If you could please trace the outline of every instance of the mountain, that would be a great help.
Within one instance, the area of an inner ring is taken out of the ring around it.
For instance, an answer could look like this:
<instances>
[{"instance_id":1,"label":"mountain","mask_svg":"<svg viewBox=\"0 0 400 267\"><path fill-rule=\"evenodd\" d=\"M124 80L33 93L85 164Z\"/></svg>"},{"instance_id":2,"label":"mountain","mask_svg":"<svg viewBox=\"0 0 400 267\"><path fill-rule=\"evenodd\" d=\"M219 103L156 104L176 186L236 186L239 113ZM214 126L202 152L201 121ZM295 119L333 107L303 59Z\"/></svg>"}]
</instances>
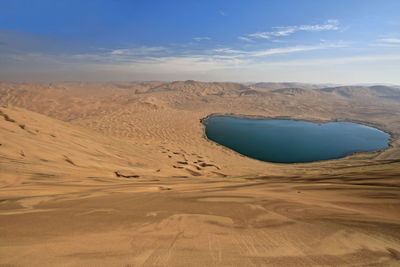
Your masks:
<instances>
[{"instance_id":1,"label":"mountain","mask_svg":"<svg viewBox=\"0 0 400 267\"><path fill-rule=\"evenodd\" d=\"M372 86L368 87L362 86L342 86L340 87L332 87L320 89L320 91L330 93L337 94L346 97L370 97L385 98L391 100L400 100L400 89L394 87L384 86Z\"/></svg>"},{"instance_id":2,"label":"mountain","mask_svg":"<svg viewBox=\"0 0 400 267\"><path fill-rule=\"evenodd\" d=\"M305 83L285 82L279 83L271 82L258 82L260 83L256 83L252 84L252 86L269 90L273 90L289 88L309 89L318 89L323 88L328 86L329 85L319 84L309 84Z\"/></svg>"}]
</instances>

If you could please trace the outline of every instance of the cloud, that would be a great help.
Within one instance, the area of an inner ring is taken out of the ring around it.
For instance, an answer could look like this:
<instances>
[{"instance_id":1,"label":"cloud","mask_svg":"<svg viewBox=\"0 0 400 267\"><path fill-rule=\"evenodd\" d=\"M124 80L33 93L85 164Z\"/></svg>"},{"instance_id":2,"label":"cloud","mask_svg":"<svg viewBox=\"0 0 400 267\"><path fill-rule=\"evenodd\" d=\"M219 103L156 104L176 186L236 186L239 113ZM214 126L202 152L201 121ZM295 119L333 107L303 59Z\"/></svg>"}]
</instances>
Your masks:
<instances>
[{"instance_id":1,"label":"cloud","mask_svg":"<svg viewBox=\"0 0 400 267\"><path fill-rule=\"evenodd\" d=\"M399 48L400 46L400 44L392 43L373 43L371 44L370 44L367 46L374 47L389 48Z\"/></svg>"},{"instance_id":2,"label":"cloud","mask_svg":"<svg viewBox=\"0 0 400 267\"><path fill-rule=\"evenodd\" d=\"M210 45L202 49L192 42L185 44L170 44L163 46L128 46L100 48L85 44L33 35L4 33L0 32L1 41L6 40L7 44L0 46L0 80L42 80L82 80L105 81L109 80L164 79L243 80L241 81L273 79L275 80L324 81L336 82L341 81L366 81L398 82L398 71L400 67L400 55L396 49L399 47L400 41L395 35L386 35L376 40L376 44L397 48L389 49L358 49L356 57L351 49L335 49L350 46L344 42L335 42L321 41L313 44L297 45L289 45L283 37L278 39L286 44L271 43L264 47L262 43L255 42L257 35L242 37L244 41L250 41L241 47L227 45L214 47ZM272 31L274 35L271 41L280 36L287 36L297 31L315 31L332 30L338 28L338 21L319 25L303 25L287 27L275 27Z\"/></svg>"},{"instance_id":3,"label":"cloud","mask_svg":"<svg viewBox=\"0 0 400 267\"><path fill-rule=\"evenodd\" d=\"M382 39L378 39L378 41L385 43L400 44L400 38L386 38Z\"/></svg>"},{"instance_id":4,"label":"cloud","mask_svg":"<svg viewBox=\"0 0 400 267\"><path fill-rule=\"evenodd\" d=\"M127 51L127 49L118 49L111 51L111 54L114 55L122 55L126 53Z\"/></svg>"},{"instance_id":5,"label":"cloud","mask_svg":"<svg viewBox=\"0 0 400 267\"><path fill-rule=\"evenodd\" d=\"M254 41L252 39L247 37L241 36L239 36L238 39L245 41L252 42L250 41Z\"/></svg>"},{"instance_id":6,"label":"cloud","mask_svg":"<svg viewBox=\"0 0 400 267\"><path fill-rule=\"evenodd\" d=\"M67 61L71 58L58 56L57 60L64 64L48 65L49 69L40 68L45 60L49 59L47 55L31 54L28 63L32 63L33 68L4 69L0 74L0 79L6 80L33 81L54 81L77 80L85 81L136 80L150 80L154 79L167 80L180 80L189 79L218 81L283 81L294 80L302 82L332 82L345 83L368 82L383 82L400 83L396 75L399 67L400 54L368 54L357 56L293 59L269 59L260 61L246 57L240 58L220 58L208 55L194 55L162 57L148 57L121 64L117 61L97 63L92 63L85 61Z\"/></svg>"},{"instance_id":7,"label":"cloud","mask_svg":"<svg viewBox=\"0 0 400 267\"><path fill-rule=\"evenodd\" d=\"M35 65L49 66L54 63L57 67L80 66L99 66L112 66L124 68L127 66L131 66L137 69L139 65L143 69L151 68L157 65L157 68L162 68L179 69L186 72L183 67L184 65L189 70L197 70L206 66L211 69L218 68L227 68L238 67L238 64L247 64L253 62L260 62L265 61L265 57L276 55L290 54L325 49L343 47L347 45L342 42L335 43L322 43L311 45L293 46L251 50L243 50L228 48L218 48L210 50L197 51L197 53L192 53L186 50L179 51L179 50L170 51L163 47L141 47L126 49L116 49L109 51L100 51L89 53L63 54L29 53L10 54L7 58L20 65L27 67Z\"/></svg>"},{"instance_id":8,"label":"cloud","mask_svg":"<svg viewBox=\"0 0 400 267\"><path fill-rule=\"evenodd\" d=\"M209 37L194 37L193 40L197 41L201 41L210 40L212 39Z\"/></svg>"},{"instance_id":9,"label":"cloud","mask_svg":"<svg viewBox=\"0 0 400 267\"><path fill-rule=\"evenodd\" d=\"M278 59L272 55L283 55L336 47L343 47L344 43L331 43L323 42L312 45L287 46L262 49L239 48L225 47L200 49L192 49L193 43L185 45L147 46L114 47L102 48L72 43L66 43L61 40L55 40L39 36L21 35L14 38L4 38L9 43L22 45L12 45L10 49L0 47L0 69L11 71L51 71L77 70L116 69L136 69L140 65L142 69L149 68L149 74L152 68L164 68L164 72L171 68L186 72L184 66L189 70L196 70L201 69L205 71L207 66L210 70L224 68L228 69L237 68L241 65ZM288 34L289 29L280 29L276 31L276 35ZM210 40L210 37L203 36L194 38L200 40Z\"/></svg>"},{"instance_id":10,"label":"cloud","mask_svg":"<svg viewBox=\"0 0 400 267\"><path fill-rule=\"evenodd\" d=\"M109 53L112 55L147 55L152 54L156 52L161 52L166 50L166 47L158 46L153 47L149 46L141 46L139 47L132 48L118 49L113 50Z\"/></svg>"},{"instance_id":11,"label":"cloud","mask_svg":"<svg viewBox=\"0 0 400 267\"><path fill-rule=\"evenodd\" d=\"M244 52L240 50L237 50L229 48L217 48L219 49L215 49L211 50L211 52L222 53L238 53L240 54Z\"/></svg>"},{"instance_id":12,"label":"cloud","mask_svg":"<svg viewBox=\"0 0 400 267\"><path fill-rule=\"evenodd\" d=\"M250 53L250 55L256 57L273 55L280 54L284 54L300 52L316 50L329 48L333 46L326 45L320 44L322 45L299 46L288 47L280 48L274 48L263 50L257 51Z\"/></svg>"},{"instance_id":13,"label":"cloud","mask_svg":"<svg viewBox=\"0 0 400 267\"><path fill-rule=\"evenodd\" d=\"M287 54L301 52L316 50L326 49L333 48L342 48L347 46L346 42L342 42L328 43L324 42L319 44L311 45L303 45L284 47L272 48L260 50L240 50L228 48L221 48L212 50L212 52L215 52L214 56L224 57L227 58L226 54L230 54L230 58L251 57L260 57L281 54Z\"/></svg>"},{"instance_id":14,"label":"cloud","mask_svg":"<svg viewBox=\"0 0 400 267\"><path fill-rule=\"evenodd\" d=\"M319 25L303 25L295 27L293 27L293 29L301 31L316 31L335 30L339 30L339 21L337 20L327 20L325 24Z\"/></svg>"},{"instance_id":15,"label":"cloud","mask_svg":"<svg viewBox=\"0 0 400 267\"><path fill-rule=\"evenodd\" d=\"M160 73L171 76L179 74L183 77L192 77L191 75L196 75L194 77L199 77L199 75L204 75L204 77L213 77L218 73L223 73L232 79L237 74L243 75L250 72L255 71L259 72L264 69L284 68L285 66L318 65L323 65L326 59L318 61L285 61L280 58L273 57L266 58L273 55L290 54L316 50L343 47L347 45L341 41L336 43L322 43L310 45L281 47L257 50L241 50L229 48L220 48L204 51L204 54L184 54L172 56L160 57L146 57L130 63L122 64L113 64L108 67L114 70L124 70L128 69L135 73ZM340 58L339 62L344 61Z\"/></svg>"},{"instance_id":16,"label":"cloud","mask_svg":"<svg viewBox=\"0 0 400 267\"><path fill-rule=\"evenodd\" d=\"M101 72L126 73L130 72L141 77L167 77L167 79L186 79L190 77L194 79L243 81L256 80L264 80L269 77L275 80L296 80L306 82L338 82L383 81L387 71L383 72L384 74L376 72L375 65L396 67L400 61L400 55L388 55L371 55L317 58L309 59L308 58L296 60L291 59L285 60L280 59L268 60L262 60L252 59L248 57L230 58L220 58L219 55L212 56L206 55L195 55L177 56L157 58L145 58L130 64L123 65L119 64L109 65L100 65L92 67ZM273 51L273 53L284 52L294 53L293 49L282 51ZM370 73L367 78L362 75L366 72ZM354 70L364 68L363 71L358 72ZM393 76L389 81L394 82Z\"/></svg>"},{"instance_id":17,"label":"cloud","mask_svg":"<svg viewBox=\"0 0 400 267\"><path fill-rule=\"evenodd\" d=\"M301 60L293 60L281 61L267 62L259 63L259 65L264 65L264 66L268 65L288 67L315 66L321 66L334 65L332 66L347 64L369 62L387 62L391 61L396 62L400 62L400 54L384 54L382 55L376 55L354 56L341 57L325 58L309 59Z\"/></svg>"},{"instance_id":18,"label":"cloud","mask_svg":"<svg viewBox=\"0 0 400 267\"><path fill-rule=\"evenodd\" d=\"M251 39L269 39L271 37L271 33L267 32L259 32L255 33L249 34L246 36Z\"/></svg>"},{"instance_id":19,"label":"cloud","mask_svg":"<svg viewBox=\"0 0 400 267\"><path fill-rule=\"evenodd\" d=\"M382 38L384 39L379 39L374 43L369 44L369 46L376 47L396 48L400 47L400 38Z\"/></svg>"},{"instance_id":20,"label":"cloud","mask_svg":"<svg viewBox=\"0 0 400 267\"><path fill-rule=\"evenodd\" d=\"M342 42L336 43L321 43L316 45L275 48L260 50L240 50L229 48L220 48L209 50L202 54L184 54L172 56L156 57L146 57L129 62L114 62L97 66L103 69L106 67L115 71L125 71L128 69L135 73L161 73L175 76L177 72L181 75L193 75L196 73L200 74L208 73L207 76L214 71L236 71L242 69L248 69L262 67L270 67L283 65L292 63L283 63L277 59L273 59L276 61L266 60L265 57L273 55L297 53L307 51L332 48L345 46Z\"/></svg>"},{"instance_id":21,"label":"cloud","mask_svg":"<svg viewBox=\"0 0 400 267\"><path fill-rule=\"evenodd\" d=\"M256 39L269 39L273 37L280 37L287 36L299 31L303 31L314 32L332 30L339 30L339 20L328 20L323 24L308 25L286 26L281 26L273 27L274 31L257 32L248 34L244 36L237 37L242 40L248 41Z\"/></svg>"}]
</instances>

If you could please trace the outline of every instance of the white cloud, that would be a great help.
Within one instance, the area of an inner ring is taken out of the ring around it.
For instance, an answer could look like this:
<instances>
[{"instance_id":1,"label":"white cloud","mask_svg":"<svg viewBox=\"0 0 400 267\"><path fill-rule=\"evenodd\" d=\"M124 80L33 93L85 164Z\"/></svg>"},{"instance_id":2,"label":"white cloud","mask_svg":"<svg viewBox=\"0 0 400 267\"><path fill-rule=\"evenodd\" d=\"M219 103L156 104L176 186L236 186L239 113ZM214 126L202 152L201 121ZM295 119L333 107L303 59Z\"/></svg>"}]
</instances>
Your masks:
<instances>
[{"instance_id":1,"label":"white cloud","mask_svg":"<svg viewBox=\"0 0 400 267\"><path fill-rule=\"evenodd\" d=\"M186 79L190 77L194 79L219 80L243 81L256 80L294 80L306 82L382 82L386 81L397 82L392 75L400 65L400 55L372 55L322 58L295 60L281 60L277 59L272 61L268 60L259 61L248 58L220 58L216 56L198 55L190 55L186 56L180 56L157 58L147 58L130 64L96 65L88 68L94 68L100 71L111 71L117 73L130 73L139 74L143 77L167 77L167 79ZM384 66L391 66L389 76L385 76L388 70L386 70L380 73L376 71L375 65Z\"/></svg>"},{"instance_id":2,"label":"white cloud","mask_svg":"<svg viewBox=\"0 0 400 267\"><path fill-rule=\"evenodd\" d=\"M267 39L271 38L271 36L270 32L255 32L257 33L248 34L247 37L251 39Z\"/></svg>"},{"instance_id":3,"label":"white cloud","mask_svg":"<svg viewBox=\"0 0 400 267\"><path fill-rule=\"evenodd\" d=\"M111 51L111 54L114 55L122 55L126 53L127 51L127 49L118 49Z\"/></svg>"},{"instance_id":4,"label":"white cloud","mask_svg":"<svg viewBox=\"0 0 400 267\"><path fill-rule=\"evenodd\" d=\"M255 52L250 53L250 55L255 57L272 55L281 54L285 54L299 52L300 52L323 49L330 47L331 46L319 45L314 45L310 46L299 46L280 48L275 48L258 51L253 51Z\"/></svg>"},{"instance_id":5,"label":"white cloud","mask_svg":"<svg viewBox=\"0 0 400 267\"><path fill-rule=\"evenodd\" d=\"M400 38L383 38L385 39L381 39L377 40L380 42L387 43L397 44L400 44Z\"/></svg>"},{"instance_id":6,"label":"white cloud","mask_svg":"<svg viewBox=\"0 0 400 267\"><path fill-rule=\"evenodd\" d=\"M239 50L228 48L222 48L211 50L217 53L221 53L225 55L230 54L229 58L252 57L260 57L281 54L286 54L300 52L316 50L332 48L340 48L348 46L343 42L329 43L323 42L323 43L312 45L293 46L285 47L272 48L261 50L254 50L250 51L246 50ZM217 54L216 56L222 56ZM228 56L223 56L226 57Z\"/></svg>"},{"instance_id":7,"label":"white cloud","mask_svg":"<svg viewBox=\"0 0 400 267\"><path fill-rule=\"evenodd\" d=\"M265 57L276 55L288 54L325 49L345 47L347 45L343 42L329 43L325 42L313 45L292 46L252 50L241 50L229 48L219 48L210 50L206 50L199 53L194 54L187 51L182 51L174 56L151 54L143 56L142 54L134 55L126 55L126 51L113 50L111 54L76 54L64 59L68 61L76 60L83 63L94 64L118 65L123 66L131 65L134 66L149 66L155 64L162 66L167 66L172 69L185 65L189 69L207 66L211 68L219 67L229 68L240 63L259 62L263 61ZM176 67L172 66L176 63Z\"/></svg>"},{"instance_id":8,"label":"white cloud","mask_svg":"<svg viewBox=\"0 0 400 267\"><path fill-rule=\"evenodd\" d=\"M209 37L194 37L193 40L198 41L211 40L211 38Z\"/></svg>"},{"instance_id":9,"label":"white cloud","mask_svg":"<svg viewBox=\"0 0 400 267\"><path fill-rule=\"evenodd\" d=\"M396 48L400 47L400 38L382 38L384 39L379 39L374 43L369 44L369 46L376 47L394 48Z\"/></svg>"},{"instance_id":10,"label":"white cloud","mask_svg":"<svg viewBox=\"0 0 400 267\"><path fill-rule=\"evenodd\" d=\"M339 30L339 21L337 20L327 20L325 24L319 25L303 25L295 27L293 27L293 29L301 31L316 31L335 30Z\"/></svg>"},{"instance_id":11,"label":"white cloud","mask_svg":"<svg viewBox=\"0 0 400 267\"><path fill-rule=\"evenodd\" d=\"M280 30L275 31L270 33L272 36L278 36L276 37L283 36L287 36L295 32L296 31L295 28L289 27L291 28L287 28L284 27L280 28L275 28Z\"/></svg>"},{"instance_id":12,"label":"white cloud","mask_svg":"<svg viewBox=\"0 0 400 267\"><path fill-rule=\"evenodd\" d=\"M252 42L250 41L254 41L252 39L247 37L241 36L239 36L238 39L245 41Z\"/></svg>"},{"instance_id":13,"label":"white cloud","mask_svg":"<svg viewBox=\"0 0 400 267\"><path fill-rule=\"evenodd\" d=\"M113 61L92 65L92 67L103 69L110 69L117 72L120 71L122 72L131 71L135 73L153 73L167 75L176 75L177 72L181 75L191 75L205 73L211 73L214 71L231 71L255 69L259 67L269 67L285 65L301 64L301 62L282 62L277 59L275 61L265 60L266 56L282 54L299 53L299 52L338 47L343 47L345 44L340 43L324 43L306 46L298 46L277 48L273 48L262 50L240 50L228 48L221 48L209 50L204 54L185 54L174 56L163 56L159 57L153 56L136 59L131 61L121 62L118 57Z\"/></svg>"},{"instance_id":14,"label":"white cloud","mask_svg":"<svg viewBox=\"0 0 400 267\"><path fill-rule=\"evenodd\" d=\"M243 51L239 50L237 50L229 48L217 48L219 49L215 49L211 50L211 52L222 53L232 53L230 54L235 53L243 53Z\"/></svg>"},{"instance_id":15,"label":"white cloud","mask_svg":"<svg viewBox=\"0 0 400 267\"><path fill-rule=\"evenodd\" d=\"M109 53L112 55L122 56L123 55L131 55L129 56L138 55L148 55L157 52L161 52L166 50L166 48L161 46L157 46L153 47L149 46L142 46L133 48L117 49L113 50Z\"/></svg>"},{"instance_id":16,"label":"white cloud","mask_svg":"<svg viewBox=\"0 0 400 267\"><path fill-rule=\"evenodd\" d=\"M151 80L155 79L166 80L181 80L190 79L214 81L277 81L322 82L351 83L381 82L400 83L397 74L400 68L400 54L366 54L362 56L332 57L295 60L271 59L260 61L246 57L240 58L220 58L216 56L202 55L195 55L164 57L149 57L121 64L117 62L92 63L85 61L69 61L71 57L57 57L57 61L62 64L53 65L43 68L43 62L49 59L54 60L46 55L31 55L28 61L35 65L33 69L20 68L16 71L12 69L3 69L0 75L3 80L48 81L80 80L84 81L135 80ZM37 68L38 64L42 68Z\"/></svg>"},{"instance_id":17,"label":"white cloud","mask_svg":"<svg viewBox=\"0 0 400 267\"><path fill-rule=\"evenodd\" d=\"M110 50L100 50L85 53L63 54L56 54L41 53L37 54L27 53L10 54L7 60L15 62L26 67L33 64L47 66L54 64L58 67L65 66L91 66L92 69L95 66L112 66L124 68L128 66L140 66L144 68L161 64L160 67L185 70L182 66L188 67L188 70L202 68L207 66L211 69L218 68L235 68L239 65L267 61L266 57L277 55L290 54L332 48L343 47L347 45L342 42L333 43L321 42L322 43L311 45L306 45L279 47L264 49L254 49L250 50L236 49L225 47L199 51L195 52L189 50L146 46L131 48L121 48Z\"/></svg>"},{"instance_id":18,"label":"white cloud","mask_svg":"<svg viewBox=\"0 0 400 267\"><path fill-rule=\"evenodd\" d=\"M273 27L274 31L270 31L251 33L244 36L240 36L239 39L246 40L246 41L254 39L269 39L273 37L278 37L287 36L299 31L308 31L313 32L318 31L339 30L339 20L329 20L322 24L309 25L287 26L281 26Z\"/></svg>"},{"instance_id":19,"label":"white cloud","mask_svg":"<svg viewBox=\"0 0 400 267\"><path fill-rule=\"evenodd\" d=\"M373 43L368 45L368 46L373 47L389 48L399 48L400 46L400 42L399 44L393 43Z\"/></svg>"},{"instance_id":20,"label":"white cloud","mask_svg":"<svg viewBox=\"0 0 400 267\"><path fill-rule=\"evenodd\" d=\"M277 61L255 64L258 65L265 65L282 66L286 67L290 66L294 67L309 66L327 66L331 64L334 66L338 65L355 63L372 62L379 62L400 61L400 55L396 54L389 54L387 55L376 55L354 56L340 57L312 59L298 60Z\"/></svg>"},{"instance_id":21,"label":"white cloud","mask_svg":"<svg viewBox=\"0 0 400 267\"><path fill-rule=\"evenodd\" d=\"M29 45L19 46L15 49L0 51L0 79L9 80L91 80L96 81L118 80L173 79L234 80L238 81L261 80L290 80L318 82L386 82L399 83L400 55L398 51L400 40L394 35L385 35L375 41L381 45L388 47L396 47L391 49L357 49L355 57L355 49L339 50L329 55L331 50L347 46L342 42L330 43L326 41L307 45L289 45L285 39L276 37L289 35L297 31L313 31L334 30L338 28L338 22L331 21L320 25L304 25L288 27L277 27L271 30L274 34L270 40L284 41L286 44L270 43L271 47L262 47L260 43L251 43L256 37L241 36L243 41L250 41L241 48L224 46L198 50L193 48L193 42L188 44L174 44L166 46L140 46L105 48L83 47L65 49L64 43L57 44L47 41L36 41L43 45L43 49L32 49L31 42L15 42ZM324 53L312 53L325 49ZM50 51L48 47L56 47Z\"/></svg>"}]
</instances>

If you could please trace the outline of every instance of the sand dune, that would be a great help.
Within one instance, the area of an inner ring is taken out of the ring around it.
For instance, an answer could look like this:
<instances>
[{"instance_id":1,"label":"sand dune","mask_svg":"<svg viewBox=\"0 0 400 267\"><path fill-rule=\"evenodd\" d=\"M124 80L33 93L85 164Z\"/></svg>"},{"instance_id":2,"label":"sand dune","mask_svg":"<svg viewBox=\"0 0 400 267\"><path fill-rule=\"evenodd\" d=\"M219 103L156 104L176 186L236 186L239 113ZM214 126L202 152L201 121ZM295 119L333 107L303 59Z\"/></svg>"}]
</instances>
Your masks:
<instances>
[{"instance_id":1,"label":"sand dune","mask_svg":"<svg viewBox=\"0 0 400 267\"><path fill-rule=\"evenodd\" d=\"M93 265L108 266L278 266L398 266L400 262L400 111L399 90L395 88L353 87L305 88L275 88L268 90L256 86L231 83L186 82L96 83L44 83L36 84L0 83L0 159L0 264L7 266L89 266ZM273 164L250 159L205 139L201 119L213 113L256 115L326 121L333 120L358 121L391 132L392 138L391 147L381 152L356 154L342 159L304 164Z\"/></svg>"}]
</instances>

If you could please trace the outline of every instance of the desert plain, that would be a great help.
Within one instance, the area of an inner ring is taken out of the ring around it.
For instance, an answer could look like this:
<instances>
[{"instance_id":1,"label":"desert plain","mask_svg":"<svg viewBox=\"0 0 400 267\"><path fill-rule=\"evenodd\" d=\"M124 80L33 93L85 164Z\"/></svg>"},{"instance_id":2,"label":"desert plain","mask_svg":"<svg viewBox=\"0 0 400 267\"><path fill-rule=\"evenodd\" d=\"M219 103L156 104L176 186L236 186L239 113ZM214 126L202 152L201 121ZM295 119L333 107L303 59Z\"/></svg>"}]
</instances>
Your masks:
<instances>
[{"instance_id":1,"label":"desert plain","mask_svg":"<svg viewBox=\"0 0 400 267\"><path fill-rule=\"evenodd\" d=\"M264 83L248 84L187 81L165 82L152 81L96 83L70 82L46 83L0 83L0 266L400 266L400 88L388 86L329 86L286 83ZM211 114L227 114L323 121L354 121L375 127L391 134L390 148L372 153L359 153L340 159L300 164L280 164L263 162L246 157L206 139L201 120Z\"/></svg>"}]
</instances>

